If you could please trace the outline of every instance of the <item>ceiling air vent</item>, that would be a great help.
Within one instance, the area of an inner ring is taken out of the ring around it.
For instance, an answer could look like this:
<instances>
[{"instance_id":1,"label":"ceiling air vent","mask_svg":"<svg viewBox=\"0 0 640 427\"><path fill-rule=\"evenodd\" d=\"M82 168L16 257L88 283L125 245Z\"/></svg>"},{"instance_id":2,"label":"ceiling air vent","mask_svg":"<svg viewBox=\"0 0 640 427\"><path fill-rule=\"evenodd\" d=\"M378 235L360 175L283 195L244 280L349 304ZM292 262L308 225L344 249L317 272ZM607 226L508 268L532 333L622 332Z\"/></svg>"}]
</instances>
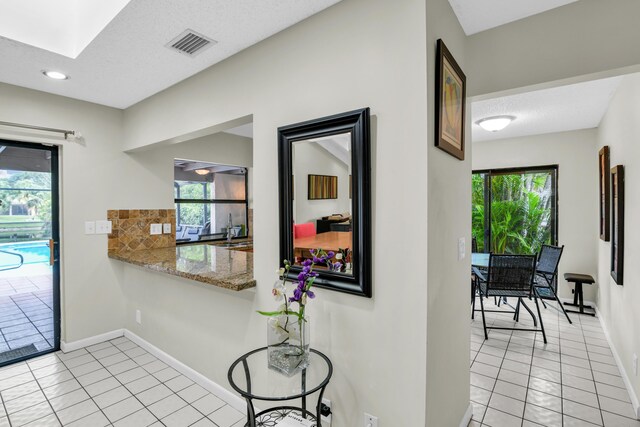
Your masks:
<instances>
[{"instance_id":1,"label":"ceiling air vent","mask_svg":"<svg viewBox=\"0 0 640 427\"><path fill-rule=\"evenodd\" d=\"M188 29L182 33L167 44L167 47L185 55L191 57L193 57L202 52L211 46L217 43L216 41L206 37L192 30Z\"/></svg>"}]
</instances>

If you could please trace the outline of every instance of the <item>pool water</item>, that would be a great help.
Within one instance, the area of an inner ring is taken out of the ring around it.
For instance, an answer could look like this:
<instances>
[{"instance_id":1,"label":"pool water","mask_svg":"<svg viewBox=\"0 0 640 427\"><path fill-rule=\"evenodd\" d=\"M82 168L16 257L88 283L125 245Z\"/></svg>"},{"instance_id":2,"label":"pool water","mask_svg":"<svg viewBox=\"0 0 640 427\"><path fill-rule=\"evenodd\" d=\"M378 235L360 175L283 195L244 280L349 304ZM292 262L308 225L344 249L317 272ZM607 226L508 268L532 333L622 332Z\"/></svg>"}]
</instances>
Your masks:
<instances>
[{"instance_id":1,"label":"pool water","mask_svg":"<svg viewBox=\"0 0 640 427\"><path fill-rule=\"evenodd\" d=\"M18 254L23 256L24 264L48 263L50 259L50 252L48 244L48 241L35 241L31 242L17 243L0 244L0 250ZM14 266L19 263L19 258L3 252L0 252L0 269L5 267Z\"/></svg>"}]
</instances>

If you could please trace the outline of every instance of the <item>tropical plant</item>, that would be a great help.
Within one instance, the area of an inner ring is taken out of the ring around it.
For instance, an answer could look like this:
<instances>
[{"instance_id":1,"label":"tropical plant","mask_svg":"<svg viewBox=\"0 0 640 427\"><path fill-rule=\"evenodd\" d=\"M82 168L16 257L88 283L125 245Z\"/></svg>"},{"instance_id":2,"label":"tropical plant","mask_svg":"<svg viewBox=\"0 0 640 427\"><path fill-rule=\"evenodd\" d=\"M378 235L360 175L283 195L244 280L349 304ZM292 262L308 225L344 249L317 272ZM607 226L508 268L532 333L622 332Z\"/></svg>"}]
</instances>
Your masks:
<instances>
[{"instance_id":1,"label":"tropical plant","mask_svg":"<svg viewBox=\"0 0 640 427\"><path fill-rule=\"evenodd\" d=\"M491 176L491 200L490 227L491 233L490 252L497 253L526 254L537 253L542 245L551 241L551 231L550 227L551 213L551 176L547 173L517 173L515 174L495 175ZM485 244L484 239L485 208L484 181L484 175L474 175L472 183L472 219L473 235L478 241L479 250L484 251Z\"/></svg>"}]
</instances>

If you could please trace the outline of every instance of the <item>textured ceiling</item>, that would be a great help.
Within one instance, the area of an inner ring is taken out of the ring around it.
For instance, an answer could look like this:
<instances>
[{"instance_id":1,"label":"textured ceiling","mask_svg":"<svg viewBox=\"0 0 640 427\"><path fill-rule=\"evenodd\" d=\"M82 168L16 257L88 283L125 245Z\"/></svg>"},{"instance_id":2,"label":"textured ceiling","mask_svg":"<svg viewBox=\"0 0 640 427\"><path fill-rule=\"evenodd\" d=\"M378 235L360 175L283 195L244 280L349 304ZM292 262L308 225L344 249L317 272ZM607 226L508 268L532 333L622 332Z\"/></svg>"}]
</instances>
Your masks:
<instances>
[{"instance_id":1,"label":"textured ceiling","mask_svg":"<svg viewBox=\"0 0 640 427\"><path fill-rule=\"evenodd\" d=\"M525 18L552 9L577 1L578 0L448 0L452 7L465 33L469 35Z\"/></svg>"},{"instance_id":2,"label":"textured ceiling","mask_svg":"<svg viewBox=\"0 0 640 427\"><path fill-rule=\"evenodd\" d=\"M340 1L338 0L132 0L81 53L77 58L73 59L9 39L0 37L0 82L21 86L119 108L125 108L171 86L232 55ZM217 44L193 58L182 55L164 46L187 28L217 40ZM54 69L72 76L68 81L55 81L45 78L40 72L44 69Z\"/></svg>"},{"instance_id":3,"label":"textured ceiling","mask_svg":"<svg viewBox=\"0 0 640 427\"><path fill-rule=\"evenodd\" d=\"M472 120L472 139L474 143L484 141L582 129L595 128L599 125L612 97L620 84L622 77L614 77L553 88L475 102L471 104ZM497 115L511 115L517 117L507 128L498 132L488 132L475 123L481 119Z\"/></svg>"}]
</instances>

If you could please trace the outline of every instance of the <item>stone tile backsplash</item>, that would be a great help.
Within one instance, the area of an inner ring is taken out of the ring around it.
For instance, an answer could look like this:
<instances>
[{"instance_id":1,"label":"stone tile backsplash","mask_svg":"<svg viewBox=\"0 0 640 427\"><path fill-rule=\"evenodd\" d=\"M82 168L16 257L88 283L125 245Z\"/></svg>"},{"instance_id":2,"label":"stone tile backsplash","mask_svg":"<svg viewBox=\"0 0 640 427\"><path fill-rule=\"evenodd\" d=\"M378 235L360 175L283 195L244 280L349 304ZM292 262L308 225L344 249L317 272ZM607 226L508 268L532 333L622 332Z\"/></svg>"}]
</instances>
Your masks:
<instances>
[{"instance_id":1,"label":"stone tile backsplash","mask_svg":"<svg viewBox=\"0 0 640 427\"><path fill-rule=\"evenodd\" d=\"M108 252L132 251L161 248L175 246L176 240L176 214L175 209L165 209L147 210L138 209L134 210L107 210L107 219L112 221L112 232L108 237ZM159 224L170 223L172 232L170 234L150 235L150 227L154 222Z\"/></svg>"}]
</instances>

